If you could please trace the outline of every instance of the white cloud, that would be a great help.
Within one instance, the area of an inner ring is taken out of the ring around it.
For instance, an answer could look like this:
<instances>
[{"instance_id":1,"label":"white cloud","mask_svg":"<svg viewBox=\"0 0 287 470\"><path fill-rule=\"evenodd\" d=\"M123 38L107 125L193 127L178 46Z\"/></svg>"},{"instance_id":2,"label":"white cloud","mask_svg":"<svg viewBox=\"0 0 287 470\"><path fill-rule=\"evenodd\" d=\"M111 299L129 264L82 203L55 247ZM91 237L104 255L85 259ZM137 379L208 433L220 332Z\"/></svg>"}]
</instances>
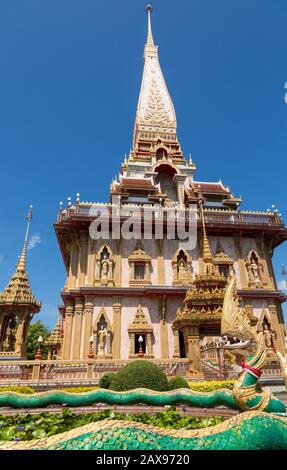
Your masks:
<instances>
[{"instance_id":1,"label":"white cloud","mask_svg":"<svg viewBox=\"0 0 287 470\"><path fill-rule=\"evenodd\" d=\"M285 280L279 280L281 281L277 281L277 285L279 290L287 291L285 290L287 290L287 285Z\"/></svg>"},{"instance_id":2,"label":"white cloud","mask_svg":"<svg viewBox=\"0 0 287 470\"><path fill-rule=\"evenodd\" d=\"M28 250L34 249L37 244L41 243L41 238L39 234L34 234L30 239L28 245Z\"/></svg>"}]
</instances>

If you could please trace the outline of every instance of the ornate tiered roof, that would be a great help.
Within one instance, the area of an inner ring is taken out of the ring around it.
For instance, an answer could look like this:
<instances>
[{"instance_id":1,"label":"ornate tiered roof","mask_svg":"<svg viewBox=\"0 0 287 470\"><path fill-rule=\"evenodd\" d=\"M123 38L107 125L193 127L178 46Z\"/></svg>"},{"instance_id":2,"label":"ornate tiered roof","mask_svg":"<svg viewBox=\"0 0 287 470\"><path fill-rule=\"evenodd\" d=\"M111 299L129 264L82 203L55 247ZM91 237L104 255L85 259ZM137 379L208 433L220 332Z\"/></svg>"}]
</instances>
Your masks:
<instances>
[{"instance_id":1,"label":"ornate tiered roof","mask_svg":"<svg viewBox=\"0 0 287 470\"><path fill-rule=\"evenodd\" d=\"M204 200L201 195L199 202L202 220L203 236L203 250L204 272L195 276L192 286L187 292L183 304L183 308L177 312L176 318L173 323L175 329L191 322L195 324L219 322L221 318L224 295L227 280L224 276L220 274L211 252L209 241L207 235L203 207Z\"/></svg>"},{"instance_id":2,"label":"ornate tiered roof","mask_svg":"<svg viewBox=\"0 0 287 470\"><path fill-rule=\"evenodd\" d=\"M62 329L61 326L60 315L59 313L58 318L55 327L52 334L51 335L46 341L45 344L48 346L60 345L62 343L63 339Z\"/></svg>"},{"instance_id":3,"label":"ornate tiered roof","mask_svg":"<svg viewBox=\"0 0 287 470\"><path fill-rule=\"evenodd\" d=\"M40 312L41 304L36 298L33 294L29 283L29 279L26 270L27 247L29 228L29 224L32 217L32 213L30 208L27 226L25 240L23 250L19 260L17 264L16 271L12 276L8 284L8 285L0 295L0 307L7 306L28 307L31 311L31 312L35 313Z\"/></svg>"}]
</instances>

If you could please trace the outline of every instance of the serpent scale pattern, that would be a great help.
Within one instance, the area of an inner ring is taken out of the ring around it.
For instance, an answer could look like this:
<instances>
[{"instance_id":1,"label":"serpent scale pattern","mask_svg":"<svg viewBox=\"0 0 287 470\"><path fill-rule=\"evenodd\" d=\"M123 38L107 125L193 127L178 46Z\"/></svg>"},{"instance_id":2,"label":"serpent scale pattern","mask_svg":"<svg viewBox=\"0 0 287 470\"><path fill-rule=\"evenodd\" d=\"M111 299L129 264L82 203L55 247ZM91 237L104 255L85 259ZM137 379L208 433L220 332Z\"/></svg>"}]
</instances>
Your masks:
<instances>
[{"instance_id":1,"label":"serpent scale pattern","mask_svg":"<svg viewBox=\"0 0 287 470\"><path fill-rule=\"evenodd\" d=\"M287 418L260 412L251 411L243 413L215 426L198 430L165 430L144 424L127 421L117 421L107 420L87 425L52 437L25 442L0 442L0 450L158 450L235 450L287 450Z\"/></svg>"}]
</instances>

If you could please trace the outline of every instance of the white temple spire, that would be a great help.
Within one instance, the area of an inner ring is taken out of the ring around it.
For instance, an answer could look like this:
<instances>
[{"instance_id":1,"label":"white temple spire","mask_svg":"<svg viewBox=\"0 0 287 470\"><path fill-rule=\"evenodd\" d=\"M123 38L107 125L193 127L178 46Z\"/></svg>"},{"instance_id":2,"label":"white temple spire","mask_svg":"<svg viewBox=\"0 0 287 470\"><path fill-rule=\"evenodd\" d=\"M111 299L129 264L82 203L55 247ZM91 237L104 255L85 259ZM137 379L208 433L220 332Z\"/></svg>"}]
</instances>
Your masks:
<instances>
[{"instance_id":1,"label":"white temple spire","mask_svg":"<svg viewBox=\"0 0 287 470\"><path fill-rule=\"evenodd\" d=\"M165 80L158 59L158 48L154 43L151 24L151 13L152 7L148 4L146 8L148 16L148 28L147 41L144 52L144 68L140 94L138 104L134 132L134 148L140 136L150 133L158 138L163 138L164 134L168 136L168 140L176 140L176 116L173 104L167 88Z\"/></svg>"}]
</instances>

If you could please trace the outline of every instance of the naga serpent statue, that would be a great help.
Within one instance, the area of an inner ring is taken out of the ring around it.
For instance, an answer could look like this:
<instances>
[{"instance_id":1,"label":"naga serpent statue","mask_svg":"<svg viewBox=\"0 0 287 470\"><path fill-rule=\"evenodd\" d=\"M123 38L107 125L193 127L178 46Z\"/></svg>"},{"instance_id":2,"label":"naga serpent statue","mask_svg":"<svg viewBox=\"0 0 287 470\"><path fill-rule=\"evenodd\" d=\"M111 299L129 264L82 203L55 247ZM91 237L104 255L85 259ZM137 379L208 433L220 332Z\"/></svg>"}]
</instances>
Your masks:
<instances>
[{"instance_id":1,"label":"naga serpent statue","mask_svg":"<svg viewBox=\"0 0 287 470\"><path fill-rule=\"evenodd\" d=\"M257 332L255 328L251 326L251 323L246 311L238 306L239 300L236 294L236 279L234 273L226 290L223 307L221 326L221 333L224 344L224 349L230 350L233 354L238 355L244 358L240 364L243 370L235 384L233 390L233 394L238 406L241 411L254 410L269 412L286 412L285 405L271 394L270 390L265 388L263 392L257 392L258 381L261 375L261 371L266 359L266 346L264 336L262 331Z\"/></svg>"},{"instance_id":2,"label":"naga serpent statue","mask_svg":"<svg viewBox=\"0 0 287 470\"><path fill-rule=\"evenodd\" d=\"M232 390L223 389L207 393L196 392L188 389L179 389L168 392L160 392L144 389L139 389L123 392L100 389L89 392L78 394L55 390L28 395L23 395L12 392L0 392L0 407L7 406L18 408L35 408L58 404L64 404L70 407L76 407L100 403L116 405L128 405L142 403L155 406L183 404L192 407L212 408L222 406L239 410L240 414L218 425L194 431L183 430L179 431L161 429L146 425L127 421L107 421L88 425L68 432L35 442L12 443L0 442L0 449L12 448L17 449L127 449L223 449L287 449L287 426L285 404L272 395L268 388L261 392L256 389L266 357L266 348L263 332L257 332L251 324L249 317L244 309L239 308L239 300L236 294L236 283L234 274L226 290L224 301L221 325L222 347L241 357L242 371ZM246 436L252 433L252 440L246 440ZM277 413L282 416L271 414Z\"/></svg>"}]
</instances>

